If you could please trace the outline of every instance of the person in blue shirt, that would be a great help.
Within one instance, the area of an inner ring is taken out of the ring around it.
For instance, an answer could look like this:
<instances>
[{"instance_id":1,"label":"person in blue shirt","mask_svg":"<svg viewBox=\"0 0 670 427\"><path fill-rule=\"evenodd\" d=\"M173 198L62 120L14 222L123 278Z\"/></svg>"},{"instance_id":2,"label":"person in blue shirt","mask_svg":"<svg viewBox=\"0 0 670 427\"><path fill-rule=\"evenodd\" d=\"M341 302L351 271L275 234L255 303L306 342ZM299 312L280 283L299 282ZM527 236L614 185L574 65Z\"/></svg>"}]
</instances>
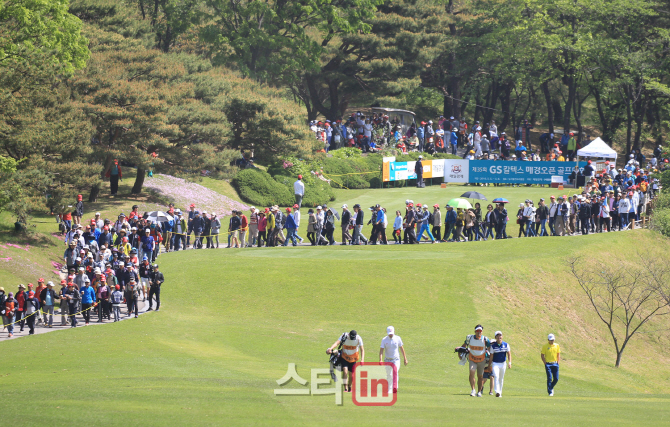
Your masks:
<instances>
[{"instance_id":1,"label":"person in blue shirt","mask_svg":"<svg viewBox=\"0 0 670 427\"><path fill-rule=\"evenodd\" d=\"M445 233L442 241L445 242L451 241L450 237L454 229L455 224L457 219L457 215L453 208L453 207L446 205L447 211L445 217Z\"/></svg>"},{"instance_id":2,"label":"person in blue shirt","mask_svg":"<svg viewBox=\"0 0 670 427\"><path fill-rule=\"evenodd\" d=\"M285 228L287 231L287 235L284 241L283 246L287 246L290 239L293 246L297 246L296 233L296 226L294 217L291 212L291 208L287 208L286 211L287 212L286 219Z\"/></svg>"},{"instance_id":3,"label":"person in blue shirt","mask_svg":"<svg viewBox=\"0 0 670 427\"><path fill-rule=\"evenodd\" d=\"M84 284L80 290L81 296L82 312L83 318L84 316L85 325L89 325L90 320L91 308L96 300L96 292L90 284L90 279L85 275Z\"/></svg>"},{"instance_id":4,"label":"person in blue shirt","mask_svg":"<svg viewBox=\"0 0 670 427\"><path fill-rule=\"evenodd\" d=\"M492 375L494 378L494 389L497 397L502 397L503 384L505 372L507 368L511 369L512 364L510 347L508 343L503 341L503 336L501 331L496 331L495 334L496 341L492 344L490 349L491 355L489 362L489 367L492 368Z\"/></svg>"},{"instance_id":5,"label":"person in blue shirt","mask_svg":"<svg viewBox=\"0 0 670 427\"><path fill-rule=\"evenodd\" d=\"M417 241L420 242L423 236L423 234L425 231L430 238L433 245L436 241L430 229L430 219L431 215L428 209L428 204L422 205L423 209L420 219L420 224L421 228L418 234Z\"/></svg>"},{"instance_id":6,"label":"person in blue shirt","mask_svg":"<svg viewBox=\"0 0 670 427\"><path fill-rule=\"evenodd\" d=\"M458 137L458 127L454 127L453 129L452 127L451 138L452 153L452 155L456 155L457 151Z\"/></svg>"},{"instance_id":7,"label":"person in blue shirt","mask_svg":"<svg viewBox=\"0 0 670 427\"><path fill-rule=\"evenodd\" d=\"M424 127L426 124L425 122L421 122L421 126L418 126L416 130L416 134L419 140L419 150L423 152L424 143L424 139L425 131Z\"/></svg>"}]
</instances>

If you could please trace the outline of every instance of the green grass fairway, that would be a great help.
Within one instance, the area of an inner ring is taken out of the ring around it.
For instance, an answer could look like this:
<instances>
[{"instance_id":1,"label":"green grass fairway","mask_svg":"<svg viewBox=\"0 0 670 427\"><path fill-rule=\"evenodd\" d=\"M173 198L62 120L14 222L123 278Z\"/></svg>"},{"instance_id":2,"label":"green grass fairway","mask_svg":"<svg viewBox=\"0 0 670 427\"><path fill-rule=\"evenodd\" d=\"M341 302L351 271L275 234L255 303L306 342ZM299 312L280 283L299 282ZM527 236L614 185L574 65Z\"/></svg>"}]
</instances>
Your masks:
<instances>
[{"instance_id":1,"label":"green grass fairway","mask_svg":"<svg viewBox=\"0 0 670 427\"><path fill-rule=\"evenodd\" d=\"M568 254L608 254L613 247L667 245L667 241L645 230L604 235L455 244L372 247L279 248L247 250L199 250L161 255L160 264L167 278L161 311L116 324L50 333L2 343L0 386L4 391L0 411L14 425L241 425L321 425L348 422L358 425L452 425L463 422L512 426L589 426L670 425L668 334L660 332L637 338L626 352L621 369L613 369L614 355L604 331L560 263ZM356 407L346 393L343 407L334 405L334 396L275 396L276 381L285 375L288 363L297 363L298 374L309 380L309 368L327 368L325 350L344 330L357 329L366 343L366 361L376 361L380 342L388 325L394 325L406 348L411 365L400 369L400 391L393 407ZM488 335L501 328L513 350L513 369L507 372L503 399L468 397L467 369L458 365L453 350L480 321ZM547 397L539 350L548 332L555 332L564 352L560 378L554 398ZM361 194L357 199L368 202L382 192L374 192L374 197ZM413 200L431 203L435 198L412 196ZM667 330L667 319L654 325Z\"/></svg>"}]
</instances>

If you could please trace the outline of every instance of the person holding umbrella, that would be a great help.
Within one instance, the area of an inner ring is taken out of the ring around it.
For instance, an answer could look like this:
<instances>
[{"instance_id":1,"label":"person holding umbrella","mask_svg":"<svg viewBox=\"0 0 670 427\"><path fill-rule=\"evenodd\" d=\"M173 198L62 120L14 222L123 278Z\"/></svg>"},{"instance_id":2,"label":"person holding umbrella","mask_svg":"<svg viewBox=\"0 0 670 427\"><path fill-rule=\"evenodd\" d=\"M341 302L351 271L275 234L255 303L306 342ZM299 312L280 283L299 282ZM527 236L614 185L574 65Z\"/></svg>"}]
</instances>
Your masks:
<instances>
[{"instance_id":1,"label":"person holding umbrella","mask_svg":"<svg viewBox=\"0 0 670 427\"><path fill-rule=\"evenodd\" d=\"M507 219L508 214L503 202L500 202L495 212L496 224L496 240L501 239L507 239L508 237L506 233L506 229Z\"/></svg>"}]
</instances>

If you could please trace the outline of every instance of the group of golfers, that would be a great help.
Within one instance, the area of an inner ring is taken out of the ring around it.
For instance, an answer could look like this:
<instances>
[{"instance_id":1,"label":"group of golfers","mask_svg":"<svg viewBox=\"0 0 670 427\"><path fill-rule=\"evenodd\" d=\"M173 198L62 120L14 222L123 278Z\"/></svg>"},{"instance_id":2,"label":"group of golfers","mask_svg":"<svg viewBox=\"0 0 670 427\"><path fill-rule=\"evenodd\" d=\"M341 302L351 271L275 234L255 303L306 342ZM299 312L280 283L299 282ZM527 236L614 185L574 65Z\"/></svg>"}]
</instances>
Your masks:
<instances>
[{"instance_id":1,"label":"group of golfers","mask_svg":"<svg viewBox=\"0 0 670 427\"><path fill-rule=\"evenodd\" d=\"M479 324L475 327L474 334L468 334L462 346L456 349L462 364L467 363L469 367L469 381L471 389L470 397L482 397L485 382L489 379L491 384L489 394L502 398L504 378L506 370L512 368L512 357L510 345L503 340L503 334L500 330L495 332L495 337L493 341L483 335L483 326ZM325 351L329 355L335 354L339 356L334 364L342 370L344 392L352 392L353 374L357 363L364 362L365 356L363 340L356 330L344 333ZM389 372L389 392L397 393L401 353L405 366L408 362L402 339L396 334L393 326L387 326L387 335L382 338L379 353L379 363L388 362L395 364L396 368L396 376ZM547 377L547 391L549 396L554 396L554 388L559 379L560 346L556 343L554 334L549 334L547 343L542 346L540 355Z\"/></svg>"}]
</instances>

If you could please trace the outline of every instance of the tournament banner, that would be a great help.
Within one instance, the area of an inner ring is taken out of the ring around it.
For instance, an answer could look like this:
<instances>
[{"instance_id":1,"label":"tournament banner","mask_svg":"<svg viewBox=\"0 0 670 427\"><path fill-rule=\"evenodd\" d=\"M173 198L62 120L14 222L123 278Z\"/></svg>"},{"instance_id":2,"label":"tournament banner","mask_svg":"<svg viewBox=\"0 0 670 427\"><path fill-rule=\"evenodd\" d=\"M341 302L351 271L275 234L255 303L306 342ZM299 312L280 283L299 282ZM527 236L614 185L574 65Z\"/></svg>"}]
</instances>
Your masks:
<instances>
[{"instance_id":1,"label":"tournament banner","mask_svg":"<svg viewBox=\"0 0 670 427\"><path fill-rule=\"evenodd\" d=\"M414 170L416 162L414 160L409 162L387 162L383 164L383 182L398 181L417 178L416 174ZM445 172L443 159L437 159L435 160L422 160L423 170L423 178L426 179L430 178L443 177Z\"/></svg>"},{"instance_id":2,"label":"tournament banner","mask_svg":"<svg viewBox=\"0 0 670 427\"><path fill-rule=\"evenodd\" d=\"M469 162L469 183L506 183L529 184L544 184L551 185L553 176L560 176L567 184L570 175L578 162L534 161L504 161L482 160L474 160ZM579 162L579 167L581 171L588 162Z\"/></svg>"},{"instance_id":3,"label":"tournament banner","mask_svg":"<svg viewBox=\"0 0 670 427\"><path fill-rule=\"evenodd\" d=\"M470 183L469 179L470 171L469 166L470 162L469 160L461 159L455 160L449 159L444 161L444 182L463 183Z\"/></svg>"}]
</instances>

